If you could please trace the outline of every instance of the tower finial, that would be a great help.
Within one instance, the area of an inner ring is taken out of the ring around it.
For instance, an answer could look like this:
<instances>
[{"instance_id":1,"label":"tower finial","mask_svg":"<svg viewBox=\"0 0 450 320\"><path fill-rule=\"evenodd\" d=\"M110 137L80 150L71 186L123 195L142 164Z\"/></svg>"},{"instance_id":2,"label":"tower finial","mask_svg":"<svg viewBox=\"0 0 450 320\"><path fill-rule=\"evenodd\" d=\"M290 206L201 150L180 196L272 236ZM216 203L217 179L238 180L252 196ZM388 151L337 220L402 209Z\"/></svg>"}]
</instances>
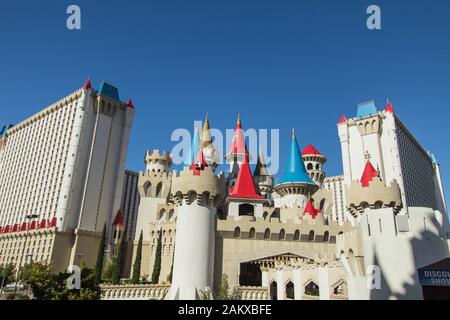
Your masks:
<instances>
[{"instance_id":1,"label":"tower finial","mask_svg":"<svg viewBox=\"0 0 450 320\"><path fill-rule=\"evenodd\" d=\"M237 121L237 125L240 125L241 123L240 113L238 113Z\"/></svg>"},{"instance_id":2,"label":"tower finial","mask_svg":"<svg viewBox=\"0 0 450 320\"><path fill-rule=\"evenodd\" d=\"M208 114L206 114L205 121L203 126L202 135L202 139L201 143L202 147L205 147L211 143L212 141L210 130L209 122L208 118Z\"/></svg>"},{"instance_id":3,"label":"tower finial","mask_svg":"<svg viewBox=\"0 0 450 320\"><path fill-rule=\"evenodd\" d=\"M295 139L295 130L296 129L292 128L292 139Z\"/></svg>"}]
</instances>

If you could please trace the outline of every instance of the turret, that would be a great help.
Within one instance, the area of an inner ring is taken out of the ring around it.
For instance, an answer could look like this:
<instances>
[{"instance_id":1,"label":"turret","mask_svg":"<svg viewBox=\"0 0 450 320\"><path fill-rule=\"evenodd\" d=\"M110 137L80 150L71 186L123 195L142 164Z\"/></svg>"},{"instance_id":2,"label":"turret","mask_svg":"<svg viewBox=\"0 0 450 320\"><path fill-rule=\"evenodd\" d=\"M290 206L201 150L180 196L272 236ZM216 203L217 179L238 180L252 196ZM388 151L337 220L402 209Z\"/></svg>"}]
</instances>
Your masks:
<instances>
[{"instance_id":1,"label":"turret","mask_svg":"<svg viewBox=\"0 0 450 320\"><path fill-rule=\"evenodd\" d=\"M402 205L399 185L395 179L390 182L392 183L388 186L383 182L379 176L379 172L373 166L369 158L367 160L363 172L359 181L354 181L346 188L347 204L348 209L355 217L362 213L366 208L378 209L388 207L392 207L396 213L400 210Z\"/></svg>"},{"instance_id":2,"label":"turret","mask_svg":"<svg viewBox=\"0 0 450 320\"><path fill-rule=\"evenodd\" d=\"M270 202L258 192L254 182L247 158L244 156L234 187L230 190L230 194L227 198L228 210L228 215L233 216L238 219L242 216L247 216L263 218L263 205Z\"/></svg>"},{"instance_id":3,"label":"turret","mask_svg":"<svg viewBox=\"0 0 450 320\"><path fill-rule=\"evenodd\" d=\"M119 247L123 237L125 236L124 232L125 226L123 219L122 209L119 209L113 222L112 227L112 232L113 232L112 236L113 250L112 254L115 255L117 254L117 251Z\"/></svg>"},{"instance_id":4,"label":"turret","mask_svg":"<svg viewBox=\"0 0 450 320\"><path fill-rule=\"evenodd\" d=\"M323 182L325 178L325 173L323 170L323 166L326 161L326 157L319 152L312 144L310 144L302 150L302 156L308 173L311 178L317 185L322 186Z\"/></svg>"},{"instance_id":5,"label":"turret","mask_svg":"<svg viewBox=\"0 0 450 320\"><path fill-rule=\"evenodd\" d=\"M172 164L172 160L168 152L164 150L162 154L160 154L159 150L155 149L151 154L151 152L147 150L144 161L146 166L146 170L150 172L168 172L169 168Z\"/></svg>"},{"instance_id":6,"label":"turret","mask_svg":"<svg viewBox=\"0 0 450 320\"><path fill-rule=\"evenodd\" d=\"M254 172L254 179L262 195L266 197L266 198L270 198L273 190L274 182L274 178L269 172L266 165L263 154L261 148L260 150L256 166Z\"/></svg>"},{"instance_id":7,"label":"turret","mask_svg":"<svg viewBox=\"0 0 450 320\"><path fill-rule=\"evenodd\" d=\"M206 116L203 127L202 131L201 148L203 149L203 153L206 161L208 165L214 169L216 168L219 162L219 156L217 153L217 151L214 146L209 123L208 116Z\"/></svg>"},{"instance_id":8,"label":"turret","mask_svg":"<svg viewBox=\"0 0 450 320\"><path fill-rule=\"evenodd\" d=\"M190 167L185 167L179 174L173 172L172 189L172 196L175 202L177 219L176 224L176 235L172 285L165 299L195 300L207 297L212 299L214 263L214 257L216 222L217 209L221 204L223 198L225 181L223 175L216 176L212 167L207 164L202 148L200 149L194 161Z\"/></svg>"},{"instance_id":9,"label":"turret","mask_svg":"<svg viewBox=\"0 0 450 320\"><path fill-rule=\"evenodd\" d=\"M312 181L306 170L294 130L293 129L291 144L289 152L288 161L285 173L279 184L274 187L275 191L281 196L281 212L283 220L290 219L294 219L299 216L305 207L310 196L316 192L320 187Z\"/></svg>"},{"instance_id":10,"label":"turret","mask_svg":"<svg viewBox=\"0 0 450 320\"><path fill-rule=\"evenodd\" d=\"M196 126L194 129L194 134L191 143L189 147L189 150L187 150L185 160L185 164L186 166L190 166L194 160L196 155L197 155L199 148L200 150L201 145L198 127Z\"/></svg>"},{"instance_id":11,"label":"turret","mask_svg":"<svg viewBox=\"0 0 450 320\"><path fill-rule=\"evenodd\" d=\"M240 165L244 162L244 158L248 162L250 161L249 157L249 153L246 145L245 138L241 123L240 114L238 117L232 142L231 147L225 158L226 161L230 166L229 172L230 174L229 180L233 180L237 177L239 170Z\"/></svg>"}]
</instances>

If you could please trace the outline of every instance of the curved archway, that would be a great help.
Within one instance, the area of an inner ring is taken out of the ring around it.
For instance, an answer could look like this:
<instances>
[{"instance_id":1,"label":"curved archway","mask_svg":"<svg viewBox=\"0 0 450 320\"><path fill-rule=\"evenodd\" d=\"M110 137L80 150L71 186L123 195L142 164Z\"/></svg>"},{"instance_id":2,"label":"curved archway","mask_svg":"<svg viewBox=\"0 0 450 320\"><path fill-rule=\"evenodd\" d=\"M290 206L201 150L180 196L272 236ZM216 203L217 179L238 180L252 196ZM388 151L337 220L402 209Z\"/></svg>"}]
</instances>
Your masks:
<instances>
[{"instance_id":1,"label":"curved archway","mask_svg":"<svg viewBox=\"0 0 450 320\"><path fill-rule=\"evenodd\" d=\"M161 197L162 187L162 185L163 187L162 182L160 182L157 184L156 191L156 197Z\"/></svg>"},{"instance_id":2,"label":"curved archway","mask_svg":"<svg viewBox=\"0 0 450 320\"><path fill-rule=\"evenodd\" d=\"M325 231L323 236L323 240L324 242L328 242L329 240L329 232L327 231Z\"/></svg>"},{"instance_id":3,"label":"curved archway","mask_svg":"<svg viewBox=\"0 0 450 320\"><path fill-rule=\"evenodd\" d=\"M270 238L271 233L269 228L266 228L264 234L264 239L269 240L267 239L271 239Z\"/></svg>"},{"instance_id":4,"label":"curved archway","mask_svg":"<svg viewBox=\"0 0 450 320\"><path fill-rule=\"evenodd\" d=\"M292 301L295 297L294 292L294 285L292 281L288 281L285 287L285 297L288 299L292 299Z\"/></svg>"},{"instance_id":5,"label":"curved archway","mask_svg":"<svg viewBox=\"0 0 450 320\"><path fill-rule=\"evenodd\" d=\"M273 300L277 300L277 283L276 281L272 281L270 284L269 289L270 299Z\"/></svg>"},{"instance_id":6,"label":"curved archway","mask_svg":"<svg viewBox=\"0 0 450 320\"><path fill-rule=\"evenodd\" d=\"M255 239L256 231L255 233L255 228L252 227L249 231L249 238L253 239L254 237Z\"/></svg>"},{"instance_id":7,"label":"curved archway","mask_svg":"<svg viewBox=\"0 0 450 320\"><path fill-rule=\"evenodd\" d=\"M294 236L293 240L298 241L300 240L300 232L299 230L295 230L294 235Z\"/></svg>"},{"instance_id":8,"label":"curved archway","mask_svg":"<svg viewBox=\"0 0 450 320\"><path fill-rule=\"evenodd\" d=\"M313 230L311 230L308 235L308 241L314 241L315 234Z\"/></svg>"},{"instance_id":9,"label":"curved archway","mask_svg":"<svg viewBox=\"0 0 450 320\"><path fill-rule=\"evenodd\" d=\"M284 240L286 235L285 234L285 230L283 229L281 229L279 233L279 240Z\"/></svg>"},{"instance_id":10,"label":"curved archway","mask_svg":"<svg viewBox=\"0 0 450 320\"><path fill-rule=\"evenodd\" d=\"M144 190L144 194L147 198L148 197L151 195L151 183L148 181L147 180L144 184L143 188Z\"/></svg>"},{"instance_id":11,"label":"curved archway","mask_svg":"<svg viewBox=\"0 0 450 320\"><path fill-rule=\"evenodd\" d=\"M241 231L239 227L236 227L234 230L234 238L240 238L241 235Z\"/></svg>"}]
</instances>

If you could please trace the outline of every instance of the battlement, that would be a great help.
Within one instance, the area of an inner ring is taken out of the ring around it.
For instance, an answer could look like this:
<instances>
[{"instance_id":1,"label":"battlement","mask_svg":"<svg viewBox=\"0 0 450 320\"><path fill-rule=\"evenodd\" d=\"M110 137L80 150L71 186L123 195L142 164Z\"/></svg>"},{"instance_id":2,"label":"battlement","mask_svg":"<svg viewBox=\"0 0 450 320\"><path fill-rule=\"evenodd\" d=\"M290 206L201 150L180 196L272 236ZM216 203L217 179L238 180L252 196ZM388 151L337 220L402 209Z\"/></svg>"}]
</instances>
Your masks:
<instances>
[{"instance_id":1,"label":"battlement","mask_svg":"<svg viewBox=\"0 0 450 320\"><path fill-rule=\"evenodd\" d=\"M346 187L347 203L347 207L351 213L355 216L362 213L365 209L370 208L376 209L381 208L392 207L398 212L402 205L399 185L395 179L391 181L390 185L388 186L378 177L374 177L372 181L369 182L369 186L365 187L362 186L361 182L357 181L353 181L349 187Z\"/></svg>"},{"instance_id":2,"label":"battlement","mask_svg":"<svg viewBox=\"0 0 450 320\"><path fill-rule=\"evenodd\" d=\"M169 167L172 165L172 160L168 152L165 149L162 153L157 149L156 149L151 152L147 150L144 157L144 162L146 166L147 171L154 172L168 172Z\"/></svg>"},{"instance_id":3,"label":"battlement","mask_svg":"<svg viewBox=\"0 0 450 320\"><path fill-rule=\"evenodd\" d=\"M225 178L223 173L216 175L214 171L210 167L206 167L202 170L200 170L195 173L186 166L181 172L173 171L172 178L172 195L179 200L178 198L185 196L193 192L199 195L207 193L209 198L216 198L218 195L221 199L224 195L225 183Z\"/></svg>"},{"instance_id":4,"label":"battlement","mask_svg":"<svg viewBox=\"0 0 450 320\"><path fill-rule=\"evenodd\" d=\"M168 198L170 193L172 178L171 174L167 172L161 172L147 171L145 172L139 172L138 189L141 197L161 197Z\"/></svg>"},{"instance_id":5,"label":"battlement","mask_svg":"<svg viewBox=\"0 0 450 320\"><path fill-rule=\"evenodd\" d=\"M289 220L283 222L279 219L267 219L251 217L242 217L238 220L228 216L226 220L218 220L217 230L224 238L243 238L261 240L285 240L311 242L326 242L335 243L338 235L354 229L349 222L341 225L334 221L328 224L318 223L314 220L299 220L295 221Z\"/></svg>"}]
</instances>

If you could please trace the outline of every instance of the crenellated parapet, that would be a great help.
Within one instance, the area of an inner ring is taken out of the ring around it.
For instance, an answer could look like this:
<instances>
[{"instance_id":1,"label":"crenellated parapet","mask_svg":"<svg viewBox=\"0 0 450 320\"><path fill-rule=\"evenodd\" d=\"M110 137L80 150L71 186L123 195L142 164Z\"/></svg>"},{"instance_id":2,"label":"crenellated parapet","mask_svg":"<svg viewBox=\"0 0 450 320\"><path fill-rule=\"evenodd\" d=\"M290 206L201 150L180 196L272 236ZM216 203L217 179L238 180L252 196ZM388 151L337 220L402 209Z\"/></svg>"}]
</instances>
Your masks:
<instances>
[{"instance_id":1,"label":"crenellated parapet","mask_svg":"<svg viewBox=\"0 0 450 320\"><path fill-rule=\"evenodd\" d=\"M171 192L174 203L178 206L182 205L184 203L189 205L194 202L200 205L207 205L210 201L214 201L214 206L219 206L223 200L225 192L225 178L223 173L216 175L214 171L209 167L206 167L202 170L195 172L186 167L180 172L174 171L172 175L172 188Z\"/></svg>"},{"instance_id":2,"label":"crenellated parapet","mask_svg":"<svg viewBox=\"0 0 450 320\"><path fill-rule=\"evenodd\" d=\"M162 172L154 171L139 172L138 188L139 192L141 198L149 197L156 198L164 198L168 199L170 195L170 191L172 180L172 175L166 171Z\"/></svg>"},{"instance_id":3,"label":"crenellated parapet","mask_svg":"<svg viewBox=\"0 0 450 320\"><path fill-rule=\"evenodd\" d=\"M152 172L168 172L170 167L172 164L172 160L168 152L168 151L165 150L161 153L158 149L156 149L151 152L147 150L144 157L144 162L146 166L146 170Z\"/></svg>"},{"instance_id":4,"label":"crenellated parapet","mask_svg":"<svg viewBox=\"0 0 450 320\"><path fill-rule=\"evenodd\" d=\"M327 225L318 220L314 219L304 219L300 220L283 222L279 219L270 219L256 218L252 217L248 219L241 219L237 220L232 217L228 217L223 220L218 220L217 231L223 238L239 238L243 239L289 241L312 242L324 242L335 243L338 235L355 229L350 223L346 223L339 225L337 221L332 221Z\"/></svg>"},{"instance_id":5,"label":"crenellated parapet","mask_svg":"<svg viewBox=\"0 0 450 320\"><path fill-rule=\"evenodd\" d=\"M353 181L346 190L347 209L355 216L361 214L365 209L369 208L376 209L390 207L394 208L397 213L402 206L400 190L399 186L396 180L392 180L389 186L378 177L374 177L372 181L371 180L365 188L359 181Z\"/></svg>"}]
</instances>

